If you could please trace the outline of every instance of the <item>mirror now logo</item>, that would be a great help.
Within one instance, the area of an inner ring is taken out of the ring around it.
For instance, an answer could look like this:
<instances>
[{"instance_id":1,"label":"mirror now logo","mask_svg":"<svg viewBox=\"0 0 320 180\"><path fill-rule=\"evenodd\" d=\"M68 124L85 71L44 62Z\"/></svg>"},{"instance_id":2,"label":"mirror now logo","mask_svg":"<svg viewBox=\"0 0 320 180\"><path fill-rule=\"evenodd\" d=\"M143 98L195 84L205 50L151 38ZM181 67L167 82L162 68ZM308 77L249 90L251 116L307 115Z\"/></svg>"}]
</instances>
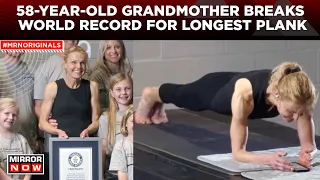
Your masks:
<instances>
[{"instance_id":1,"label":"mirror now logo","mask_svg":"<svg viewBox=\"0 0 320 180\"><path fill-rule=\"evenodd\" d=\"M7 156L7 174L11 175L16 174L22 174L39 175L43 175L44 173L44 155L42 154L10 154L8 155Z\"/></svg>"}]
</instances>

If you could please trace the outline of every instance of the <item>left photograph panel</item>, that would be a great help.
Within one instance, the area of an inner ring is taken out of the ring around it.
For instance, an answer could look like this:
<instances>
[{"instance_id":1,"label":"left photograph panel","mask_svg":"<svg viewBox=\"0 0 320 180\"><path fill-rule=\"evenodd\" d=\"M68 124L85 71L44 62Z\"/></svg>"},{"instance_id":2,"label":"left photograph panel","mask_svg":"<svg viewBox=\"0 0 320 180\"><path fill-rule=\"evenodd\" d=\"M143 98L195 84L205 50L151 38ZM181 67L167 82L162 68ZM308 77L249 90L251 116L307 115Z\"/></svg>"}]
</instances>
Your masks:
<instances>
[{"instance_id":1,"label":"left photograph panel","mask_svg":"<svg viewBox=\"0 0 320 180\"><path fill-rule=\"evenodd\" d=\"M94 180L117 179L121 176L129 180L133 179L133 83L132 77L133 69L133 42L125 40L0 40L0 180L20 179L29 180L48 180L77 179Z\"/></svg>"}]
</instances>

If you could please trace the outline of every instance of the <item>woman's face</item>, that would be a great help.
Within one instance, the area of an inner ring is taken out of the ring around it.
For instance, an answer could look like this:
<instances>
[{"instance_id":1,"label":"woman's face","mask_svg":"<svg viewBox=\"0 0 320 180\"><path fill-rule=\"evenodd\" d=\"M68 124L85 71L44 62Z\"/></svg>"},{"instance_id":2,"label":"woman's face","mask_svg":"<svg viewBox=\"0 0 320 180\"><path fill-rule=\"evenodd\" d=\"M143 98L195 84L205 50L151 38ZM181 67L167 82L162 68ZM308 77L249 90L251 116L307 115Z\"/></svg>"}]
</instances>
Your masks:
<instances>
[{"instance_id":1,"label":"woman's face","mask_svg":"<svg viewBox=\"0 0 320 180\"><path fill-rule=\"evenodd\" d=\"M86 70L86 61L85 57L82 53L78 52L73 52L69 54L66 62L65 63L65 67L68 75L72 77L74 79L80 79L85 74Z\"/></svg>"},{"instance_id":2,"label":"woman's face","mask_svg":"<svg viewBox=\"0 0 320 180\"><path fill-rule=\"evenodd\" d=\"M279 113L281 115L282 119L286 121L287 122L293 122L293 121L298 119L302 114L303 109L302 109L303 107L292 101L284 100L279 100L276 105Z\"/></svg>"},{"instance_id":3,"label":"woman's face","mask_svg":"<svg viewBox=\"0 0 320 180\"><path fill-rule=\"evenodd\" d=\"M123 50L121 44L116 40L109 40L106 45L106 49L104 55L105 60L110 63L114 64L118 64L122 56L123 52Z\"/></svg>"}]
</instances>

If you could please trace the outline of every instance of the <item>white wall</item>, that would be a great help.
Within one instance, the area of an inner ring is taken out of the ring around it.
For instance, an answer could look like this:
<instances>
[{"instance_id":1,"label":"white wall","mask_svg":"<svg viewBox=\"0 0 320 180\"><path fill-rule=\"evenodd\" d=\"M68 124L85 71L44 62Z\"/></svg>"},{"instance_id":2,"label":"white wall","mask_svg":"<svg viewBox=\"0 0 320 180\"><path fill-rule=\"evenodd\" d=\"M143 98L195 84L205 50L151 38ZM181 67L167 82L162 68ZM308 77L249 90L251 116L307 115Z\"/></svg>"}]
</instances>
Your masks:
<instances>
[{"instance_id":1,"label":"white wall","mask_svg":"<svg viewBox=\"0 0 320 180\"><path fill-rule=\"evenodd\" d=\"M214 40L202 41L170 41L166 40L140 41L135 40L133 43L134 72L133 76L134 80L134 101L136 105L139 100L143 87L148 86L157 86L165 82L184 83L190 82L199 78L206 73L218 71L245 71L255 69L271 68L284 61L294 61L300 63L312 79L317 86L318 91L320 87L320 73L319 69L320 61L320 41L280 40L274 41L251 40L245 41ZM318 106L315 113L316 132L320 135L320 106ZM269 120L295 128L295 124L286 124L279 118L269 119ZM167 105L166 108L177 108L172 105Z\"/></svg>"}]
</instances>

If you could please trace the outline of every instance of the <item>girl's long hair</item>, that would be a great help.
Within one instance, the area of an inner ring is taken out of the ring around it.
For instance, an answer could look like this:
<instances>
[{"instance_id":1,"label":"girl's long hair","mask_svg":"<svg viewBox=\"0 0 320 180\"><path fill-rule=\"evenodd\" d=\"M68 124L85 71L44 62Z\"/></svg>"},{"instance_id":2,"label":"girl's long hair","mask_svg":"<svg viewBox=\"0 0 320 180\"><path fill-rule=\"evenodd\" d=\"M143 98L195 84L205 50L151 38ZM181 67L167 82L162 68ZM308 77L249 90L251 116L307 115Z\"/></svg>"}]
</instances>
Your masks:
<instances>
[{"instance_id":1,"label":"girl's long hair","mask_svg":"<svg viewBox=\"0 0 320 180\"><path fill-rule=\"evenodd\" d=\"M127 135L128 137L128 131L126 126L127 124L127 122L130 116L133 115L134 111L133 113L133 104L130 104L126 110L124 114L121 122L121 126L120 133L126 137Z\"/></svg>"},{"instance_id":2,"label":"girl's long hair","mask_svg":"<svg viewBox=\"0 0 320 180\"><path fill-rule=\"evenodd\" d=\"M111 95L112 90L116 84L122 81L127 80L130 82L132 88L133 84L133 81L130 75L129 75L125 73L118 73L110 78L110 82L109 99L109 107L107 111L108 121L108 125L107 130L108 128L107 137L107 142L111 145L113 146L115 143L116 128L117 124L116 119L118 109L118 105L112 94ZM133 98L131 95L131 99L128 105L133 103Z\"/></svg>"}]
</instances>

